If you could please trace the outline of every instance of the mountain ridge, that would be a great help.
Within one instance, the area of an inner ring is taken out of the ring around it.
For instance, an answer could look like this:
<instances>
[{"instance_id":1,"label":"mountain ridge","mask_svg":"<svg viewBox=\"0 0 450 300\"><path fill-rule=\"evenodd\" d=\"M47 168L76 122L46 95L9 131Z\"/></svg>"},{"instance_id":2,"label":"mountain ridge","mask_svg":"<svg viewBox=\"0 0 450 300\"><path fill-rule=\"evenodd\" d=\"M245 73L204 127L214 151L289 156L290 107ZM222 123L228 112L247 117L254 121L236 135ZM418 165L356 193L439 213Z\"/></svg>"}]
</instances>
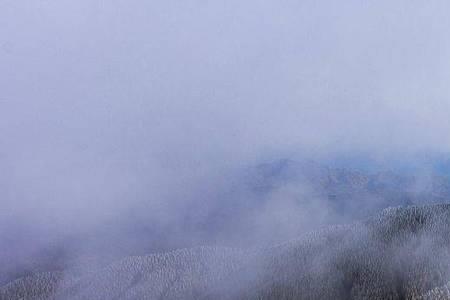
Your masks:
<instances>
[{"instance_id":1,"label":"mountain ridge","mask_svg":"<svg viewBox=\"0 0 450 300\"><path fill-rule=\"evenodd\" d=\"M450 204L389 208L372 217L346 225L331 226L319 231L313 231L296 239L269 247L244 250L220 247L201 247L180 249L171 252L126 258L86 275L75 278L65 274L57 280L61 273L40 275L20 279L0 288L0 299L67 299L332 299L429 299L430 295L442 293L450 278Z\"/></svg>"}]
</instances>

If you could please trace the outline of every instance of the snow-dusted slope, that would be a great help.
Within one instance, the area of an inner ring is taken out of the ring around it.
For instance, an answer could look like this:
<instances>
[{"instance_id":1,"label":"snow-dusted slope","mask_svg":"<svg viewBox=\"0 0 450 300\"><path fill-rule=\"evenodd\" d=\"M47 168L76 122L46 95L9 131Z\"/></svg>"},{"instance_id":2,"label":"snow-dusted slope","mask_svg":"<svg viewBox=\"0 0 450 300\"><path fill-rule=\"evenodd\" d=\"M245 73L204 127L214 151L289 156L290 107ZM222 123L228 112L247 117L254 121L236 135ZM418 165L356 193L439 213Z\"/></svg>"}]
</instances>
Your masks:
<instances>
[{"instance_id":1,"label":"snow-dusted slope","mask_svg":"<svg viewBox=\"0 0 450 300\"><path fill-rule=\"evenodd\" d=\"M153 205L131 206L121 216L84 231L51 236L46 229L42 231L24 225L20 219L1 224L7 229L0 245L0 285L37 271L60 270L87 259L95 261L100 265L108 264L122 257L152 253L202 245L222 245L245 248L257 245L268 245L296 237L301 233L332 224L345 224L366 218L390 206L403 206L450 202L450 182L448 178L436 175L419 176L384 172L369 174L348 169L340 169L324 166L311 161L297 161L283 159L231 171L212 187L202 182L202 188L191 197L182 198L183 206L173 205L174 209L169 209L170 218L162 221L152 215Z\"/></svg>"},{"instance_id":2,"label":"snow-dusted slope","mask_svg":"<svg viewBox=\"0 0 450 300\"><path fill-rule=\"evenodd\" d=\"M0 299L420 299L424 295L431 300L436 294L445 298L445 285L450 279L450 205L429 206L387 209L380 214L365 221L346 226L333 227L311 233L294 240L267 248L247 250L201 247L145 256L129 257L104 268L76 277L69 274L44 273L17 280L0 289Z\"/></svg>"}]
</instances>

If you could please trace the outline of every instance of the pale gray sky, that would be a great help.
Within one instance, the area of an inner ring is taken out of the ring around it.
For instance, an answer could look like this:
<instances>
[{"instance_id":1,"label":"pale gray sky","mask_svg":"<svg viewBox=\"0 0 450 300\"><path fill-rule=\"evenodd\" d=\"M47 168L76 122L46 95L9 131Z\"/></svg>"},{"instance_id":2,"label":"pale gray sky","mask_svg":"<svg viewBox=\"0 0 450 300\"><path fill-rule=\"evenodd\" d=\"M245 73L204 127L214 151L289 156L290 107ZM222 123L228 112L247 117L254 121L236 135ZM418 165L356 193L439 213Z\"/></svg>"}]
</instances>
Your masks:
<instances>
[{"instance_id":1,"label":"pale gray sky","mask_svg":"<svg viewBox=\"0 0 450 300\"><path fill-rule=\"evenodd\" d=\"M98 219L97 207L107 216L109 208L127 206L123 199L158 198L175 192L180 194L212 169L243 164L270 153L365 151L386 155L401 152L450 150L449 132L450 92L450 4L445 1L188 1L0 0L0 173L1 198L10 216L25 215L45 207L47 214L64 220L84 216L89 219L89 210Z\"/></svg>"}]
</instances>

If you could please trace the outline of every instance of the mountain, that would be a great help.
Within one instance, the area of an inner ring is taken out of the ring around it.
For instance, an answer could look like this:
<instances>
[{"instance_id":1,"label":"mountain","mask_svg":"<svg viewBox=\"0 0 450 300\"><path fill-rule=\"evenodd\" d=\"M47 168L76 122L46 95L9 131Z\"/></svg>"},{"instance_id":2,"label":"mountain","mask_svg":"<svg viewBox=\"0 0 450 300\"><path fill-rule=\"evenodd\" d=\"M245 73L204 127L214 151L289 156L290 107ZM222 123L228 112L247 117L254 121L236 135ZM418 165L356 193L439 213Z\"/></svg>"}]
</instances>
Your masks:
<instances>
[{"instance_id":1,"label":"mountain","mask_svg":"<svg viewBox=\"0 0 450 300\"><path fill-rule=\"evenodd\" d=\"M46 232L40 233L23 228L19 231L11 230L11 237L0 245L0 252L15 254L2 261L0 272L0 284L37 272L65 270L82 262L89 261L91 265L104 266L122 257L162 252L205 245L212 247L235 247L244 248L269 246L327 226L345 224L364 219L390 206L406 206L450 202L450 182L448 178L435 174L399 174L389 171L370 173L344 168L327 167L312 161L298 161L287 159L281 159L235 170L228 174L218 188L213 187L211 192L198 194L184 209L180 209L176 218L164 224L157 223L146 217L148 208L136 207L123 214L121 218L87 232L64 236L42 245L36 241L44 240ZM13 224L7 228L15 228Z\"/></svg>"},{"instance_id":2,"label":"mountain","mask_svg":"<svg viewBox=\"0 0 450 300\"><path fill-rule=\"evenodd\" d=\"M448 291L450 276L450 204L389 208L369 218L348 225L332 226L303 235L293 240L268 247L245 250L221 247L199 247L143 256L127 257L108 266L80 274L64 273L40 273L13 281L0 289L0 299L208 299L450 299Z\"/></svg>"}]
</instances>

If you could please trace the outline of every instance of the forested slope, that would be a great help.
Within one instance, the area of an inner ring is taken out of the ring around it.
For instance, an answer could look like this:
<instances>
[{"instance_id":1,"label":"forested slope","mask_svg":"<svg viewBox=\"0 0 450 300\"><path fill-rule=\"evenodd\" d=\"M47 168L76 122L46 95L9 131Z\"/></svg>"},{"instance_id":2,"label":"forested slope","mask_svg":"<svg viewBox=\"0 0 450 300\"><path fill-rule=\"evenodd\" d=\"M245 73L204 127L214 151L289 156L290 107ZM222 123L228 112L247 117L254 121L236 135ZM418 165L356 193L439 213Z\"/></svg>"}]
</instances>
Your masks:
<instances>
[{"instance_id":1,"label":"forested slope","mask_svg":"<svg viewBox=\"0 0 450 300\"><path fill-rule=\"evenodd\" d=\"M224 248L201 247L145 256L128 257L107 267L76 277L69 273L44 273L16 280L0 289L0 299L422 299L447 299L450 276L450 205L426 206L388 209L365 221L343 226L330 227L272 247L247 250Z\"/></svg>"}]
</instances>

